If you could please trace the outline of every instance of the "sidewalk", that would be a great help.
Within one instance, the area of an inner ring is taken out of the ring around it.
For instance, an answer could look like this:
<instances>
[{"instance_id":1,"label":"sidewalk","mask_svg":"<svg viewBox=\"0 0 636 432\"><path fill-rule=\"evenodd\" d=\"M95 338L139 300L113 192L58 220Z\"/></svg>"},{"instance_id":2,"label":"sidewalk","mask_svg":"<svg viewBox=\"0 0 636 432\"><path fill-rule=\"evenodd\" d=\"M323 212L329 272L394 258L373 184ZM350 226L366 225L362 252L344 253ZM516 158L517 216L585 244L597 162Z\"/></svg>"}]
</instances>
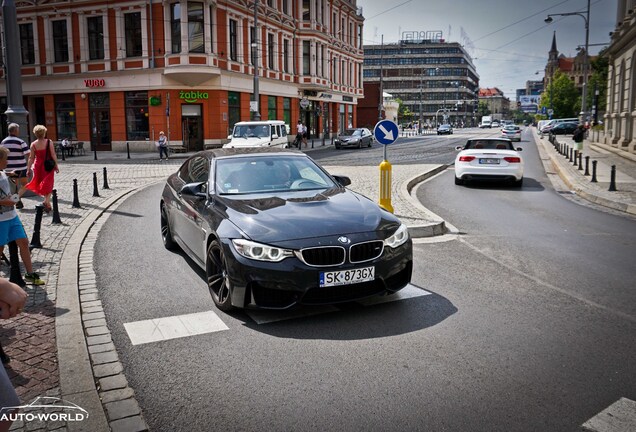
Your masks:
<instances>
[{"instance_id":1,"label":"sidewalk","mask_svg":"<svg viewBox=\"0 0 636 432\"><path fill-rule=\"evenodd\" d=\"M168 161L159 161L156 153L135 153L128 159L127 153L98 152L96 161L92 151L83 156L75 156L60 162L60 171L55 180L61 224L52 224L52 216L44 214L40 233L42 248L32 249L34 268L48 284L38 287L26 286L29 297L25 311L15 319L0 322L0 340L11 361L6 368L23 404L29 403L39 396L57 397L86 409L90 415L84 422L68 422L17 421L11 428L16 431L134 431L147 429L132 389L128 386L103 313L93 266L93 249L101 227L118 205L133 192L166 179L191 154L176 154ZM393 166L392 202L395 212L409 227L414 238L437 235L445 233L444 221L424 208L409 193L413 186L447 167L445 165L397 165ZM324 167L334 174L346 174L352 178L351 188L374 200L378 200L379 173L377 167L331 167ZM28 234L31 238L35 216L34 205L42 201L39 197L24 197L25 209L18 211ZM77 180L80 208L73 208L73 180ZM97 176L98 196L93 196L93 173ZM104 189L103 168L107 169L108 189ZM0 265L4 278L9 276L8 265Z\"/></svg>"},{"instance_id":2,"label":"sidewalk","mask_svg":"<svg viewBox=\"0 0 636 432\"><path fill-rule=\"evenodd\" d=\"M556 135L557 148L549 142L547 135L540 139L533 127L533 131L542 159L549 161L552 169L546 168L547 173L554 170L573 193L593 203L636 216L636 156L621 151L603 144L584 141L582 155L581 168L578 167L578 163L570 162L569 153L567 158L558 152L559 144L564 144L571 148L576 148L571 136ZM616 167L615 180L616 191L610 191L611 175L611 166ZM593 161L596 161L596 183L591 182L593 171ZM588 175L585 175L585 156L589 156Z\"/></svg>"}]
</instances>

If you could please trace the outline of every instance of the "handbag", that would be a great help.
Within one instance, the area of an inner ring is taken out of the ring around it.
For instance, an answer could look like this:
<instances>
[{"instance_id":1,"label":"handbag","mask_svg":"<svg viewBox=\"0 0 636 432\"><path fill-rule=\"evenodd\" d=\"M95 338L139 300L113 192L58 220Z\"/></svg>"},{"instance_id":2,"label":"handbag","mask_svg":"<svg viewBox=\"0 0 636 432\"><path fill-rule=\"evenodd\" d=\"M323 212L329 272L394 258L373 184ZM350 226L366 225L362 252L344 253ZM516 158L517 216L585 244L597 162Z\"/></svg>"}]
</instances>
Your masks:
<instances>
[{"instance_id":1,"label":"handbag","mask_svg":"<svg viewBox=\"0 0 636 432\"><path fill-rule=\"evenodd\" d=\"M45 171L49 172L53 170L55 168L56 164L54 160L50 158L49 159L50 149L50 139L47 139L47 144L45 158L44 163L44 167Z\"/></svg>"}]
</instances>

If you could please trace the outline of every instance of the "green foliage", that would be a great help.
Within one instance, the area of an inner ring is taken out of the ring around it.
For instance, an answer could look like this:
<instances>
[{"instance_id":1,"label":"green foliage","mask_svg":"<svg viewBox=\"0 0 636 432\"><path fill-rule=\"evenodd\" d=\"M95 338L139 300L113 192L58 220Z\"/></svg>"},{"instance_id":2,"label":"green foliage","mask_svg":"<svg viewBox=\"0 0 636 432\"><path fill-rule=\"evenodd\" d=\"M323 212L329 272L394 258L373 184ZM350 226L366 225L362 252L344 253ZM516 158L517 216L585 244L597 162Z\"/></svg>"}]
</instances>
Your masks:
<instances>
[{"instance_id":1,"label":"green foliage","mask_svg":"<svg viewBox=\"0 0 636 432\"><path fill-rule=\"evenodd\" d=\"M398 111L398 122L406 121L407 122L412 120L414 115L407 106L403 104L403 102L400 98L396 98L395 101L398 102L399 106Z\"/></svg>"},{"instance_id":2,"label":"green foliage","mask_svg":"<svg viewBox=\"0 0 636 432\"><path fill-rule=\"evenodd\" d=\"M587 105L591 113L591 111L594 101L594 97L595 89L599 91L597 111L602 112L606 110L607 79L609 68L609 61L606 55L607 49L603 49L599 53L597 57L591 61L591 69L592 73L589 80L588 85Z\"/></svg>"},{"instance_id":3,"label":"green foliage","mask_svg":"<svg viewBox=\"0 0 636 432\"><path fill-rule=\"evenodd\" d=\"M490 115L491 113L487 103L483 101L480 101L478 105L477 112L479 116Z\"/></svg>"},{"instance_id":4,"label":"green foliage","mask_svg":"<svg viewBox=\"0 0 636 432\"><path fill-rule=\"evenodd\" d=\"M540 107L552 108L554 111L552 118L558 118L577 117L581 107L579 92L570 78L559 71L555 71L552 81L544 91L541 97Z\"/></svg>"}]
</instances>

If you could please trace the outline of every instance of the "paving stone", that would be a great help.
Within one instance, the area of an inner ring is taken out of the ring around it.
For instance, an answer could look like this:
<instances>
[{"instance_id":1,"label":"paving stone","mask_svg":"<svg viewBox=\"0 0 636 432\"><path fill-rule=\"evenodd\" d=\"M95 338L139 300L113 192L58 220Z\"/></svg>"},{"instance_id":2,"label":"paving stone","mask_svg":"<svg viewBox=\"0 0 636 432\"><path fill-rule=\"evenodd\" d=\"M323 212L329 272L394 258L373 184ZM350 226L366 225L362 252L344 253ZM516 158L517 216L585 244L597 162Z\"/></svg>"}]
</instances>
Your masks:
<instances>
[{"instance_id":1,"label":"paving stone","mask_svg":"<svg viewBox=\"0 0 636 432\"><path fill-rule=\"evenodd\" d=\"M87 345L95 345L104 344L112 341L110 334L106 334L104 335L86 337Z\"/></svg>"},{"instance_id":2,"label":"paving stone","mask_svg":"<svg viewBox=\"0 0 636 432\"><path fill-rule=\"evenodd\" d=\"M147 431L148 427L144 421L140 416L133 416L114 421L110 423L111 430L114 432L140 432Z\"/></svg>"},{"instance_id":3,"label":"paving stone","mask_svg":"<svg viewBox=\"0 0 636 432\"><path fill-rule=\"evenodd\" d=\"M95 365L115 362L119 360L118 356L116 351L110 351L106 352L99 353L91 354L91 359Z\"/></svg>"},{"instance_id":4,"label":"paving stone","mask_svg":"<svg viewBox=\"0 0 636 432\"><path fill-rule=\"evenodd\" d=\"M123 372L123 365L118 361L115 362L102 364L93 366L93 372L95 377L100 378L111 376L119 374Z\"/></svg>"},{"instance_id":5,"label":"paving stone","mask_svg":"<svg viewBox=\"0 0 636 432\"><path fill-rule=\"evenodd\" d=\"M92 345L88 347L88 349L89 353L93 354L98 353L109 351L115 351L115 347L113 343L105 343L107 344L96 345Z\"/></svg>"},{"instance_id":6,"label":"paving stone","mask_svg":"<svg viewBox=\"0 0 636 432\"><path fill-rule=\"evenodd\" d=\"M104 404L110 421L121 419L132 416L139 415L141 411L138 404L136 400L132 399L123 400Z\"/></svg>"},{"instance_id":7,"label":"paving stone","mask_svg":"<svg viewBox=\"0 0 636 432\"><path fill-rule=\"evenodd\" d=\"M93 312L95 313L82 314L82 319L85 320L96 319L101 318L105 318L105 314L102 312Z\"/></svg>"},{"instance_id":8,"label":"paving stone","mask_svg":"<svg viewBox=\"0 0 636 432\"><path fill-rule=\"evenodd\" d=\"M83 323L85 328L96 327L102 326L106 326L107 324L105 319L94 319L96 320L92 320L86 321Z\"/></svg>"},{"instance_id":9,"label":"paving stone","mask_svg":"<svg viewBox=\"0 0 636 432\"><path fill-rule=\"evenodd\" d=\"M117 375L99 379L100 389L105 392L110 390L119 389L126 387L128 383L126 379L121 373Z\"/></svg>"},{"instance_id":10,"label":"paving stone","mask_svg":"<svg viewBox=\"0 0 636 432\"><path fill-rule=\"evenodd\" d=\"M123 389L113 390L109 391L100 393L100 397L103 403L105 404L110 402L119 401L131 398L134 396L134 391L129 387Z\"/></svg>"}]
</instances>

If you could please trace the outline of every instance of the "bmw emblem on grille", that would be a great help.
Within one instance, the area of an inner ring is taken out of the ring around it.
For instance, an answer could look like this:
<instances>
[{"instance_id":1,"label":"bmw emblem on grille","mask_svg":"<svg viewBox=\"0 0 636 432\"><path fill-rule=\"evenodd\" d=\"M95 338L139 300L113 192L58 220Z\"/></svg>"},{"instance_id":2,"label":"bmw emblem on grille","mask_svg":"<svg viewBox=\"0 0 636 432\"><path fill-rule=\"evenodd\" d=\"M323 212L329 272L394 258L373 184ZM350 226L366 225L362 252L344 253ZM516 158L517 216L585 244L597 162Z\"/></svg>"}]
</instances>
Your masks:
<instances>
[{"instance_id":1,"label":"bmw emblem on grille","mask_svg":"<svg viewBox=\"0 0 636 432\"><path fill-rule=\"evenodd\" d=\"M349 238L345 236L342 236L338 238L339 239L337 240L343 244L349 244L351 242Z\"/></svg>"}]
</instances>

